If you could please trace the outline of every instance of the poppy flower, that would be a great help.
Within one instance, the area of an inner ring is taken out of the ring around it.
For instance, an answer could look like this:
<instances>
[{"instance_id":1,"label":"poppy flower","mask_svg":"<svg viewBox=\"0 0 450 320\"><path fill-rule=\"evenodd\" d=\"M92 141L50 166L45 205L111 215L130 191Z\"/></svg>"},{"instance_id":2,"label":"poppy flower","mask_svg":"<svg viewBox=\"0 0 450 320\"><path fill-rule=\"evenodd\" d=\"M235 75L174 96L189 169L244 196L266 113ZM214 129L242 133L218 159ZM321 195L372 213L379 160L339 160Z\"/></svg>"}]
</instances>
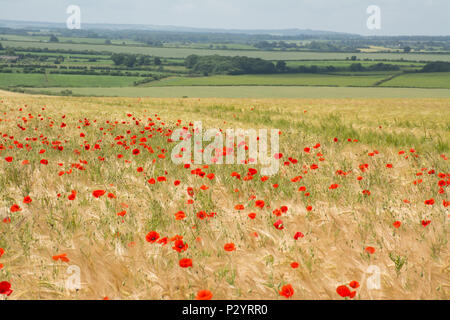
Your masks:
<instances>
[{"instance_id":1,"label":"poppy flower","mask_svg":"<svg viewBox=\"0 0 450 320\"><path fill-rule=\"evenodd\" d=\"M152 243L156 242L159 239L160 235L155 231L150 231L146 236L146 241Z\"/></svg>"},{"instance_id":2,"label":"poppy flower","mask_svg":"<svg viewBox=\"0 0 450 320\"><path fill-rule=\"evenodd\" d=\"M280 295L286 297L286 298L290 298L294 293L294 290L291 284L286 284L288 285L284 285L279 292Z\"/></svg>"},{"instance_id":3,"label":"poppy flower","mask_svg":"<svg viewBox=\"0 0 450 320\"><path fill-rule=\"evenodd\" d=\"M421 222L423 227L427 227L431 222L431 220L422 220L422 222Z\"/></svg>"},{"instance_id":4,"label":"poppy flower","mask_svg":"<svg viewBox=\"0 0 450 320\"><path fill-rule=\"evenodd\" d=\"M10 210L12 213L17 212L22 210L19 205L15 204L13 204L10 209Z\"/></svg>"},{"instance_id":5,"label":"poppy flower","mask_svg":"<svg viewBox=\"0 0 450 320\"><path fill-rule=\"evenodd\" d=\"M201 290L197 292L196 300L211 300L213 296L213 294L208 290Z\"/></svg>"},{"instance_id":6,"label":"poppy flower","mask_svg":"<svg viewBox=\"0 0 450 320\"><path fill-rule=\"evenodd\" d=\"M262 200L256 200L255 205L255 206L260 208L260 209L264 208L265 204L266 203Z\"/></svg>"},{"instance_id":7,"label":"poppy flower","mask_svg":"<svg viewBox=\"0 0 450 320\"><path fill-rule=\"evenodd\" d=\"M283 154L281 153L276 153L275 155L274 153L274 158L277 159L277 160L282 158L283 156Z\"/></svg>"},{"instance_id":8,"label":"poppy flower","mask_svg":"<svg viewBox=\"0 0 450 320\"><path fill-rule=\"evenodd\" d=\"M373 254L375 252L375 248L370 246L369 246L365 248L365 251L370 254Z\"/></svg>"},{"instance_id":9,"label":"poppy flower","mask_svg":"<svg viewBox=\"0 0 450 320\"><path fill-rule=\"evenodd\" d=\"M104 195L107 192L104 190L97 190L93 191L93 196L96 198L98 198Z\"/></svg>"},{"instance_id":10,"label":"poppy flower","mask_svg":"<svg viewBox=\"0 0 450 320\"><path fill-rule=\"evenodd\" d=\"M56 261L60 260L64 262L69 262L69 259L67 258L67 254L65 253L57 255L56 255L51 258Z\"/></svg>"},{"instance_id":11,"label":"poppy flower","mask_svg":"<svg viewBox=\"0 0 450 320\"><path fill-rule=\"evenodd\" d=\"M230 252L235 250L235 244L233 243L228 243L224 245L224 247L225 251L226 251Z\"/></svg>"},{"instance_id":12,"label":"poppy flower","mask_svg":"<svg viewBox=\"0 0 450 320\"><path fill-rule=\"evenodd\" d=\"M296 232L294 236L294 239L297 240L300 238L303 238L304 236L302 232Z\"/></svg>"},{"instance_id":13,"label":"poppy flower","mask_svg":"<svg viewBox=\"0 0 450 320\"><path fill-rule=\"evenodd\" d=\"M78 193L74 190L72 190L72 192L68 197L68 199L72 201L75 200L76 196L76 193Z\"/></svg>"},{"instance_id":14,"label":"poppy flower","mask_svg":"<svg viewBox=\"0 0 450 320\"><path fill-rule=\"evenodd\" d=\"M6 159L5 160L8 162L12 162L13 161L13 157L9 156L4 158Z\"/></svg>"},{"instance_id":15,"label":"poppy flower","mask_svg":"<svg viewBox=\"0 0 450 320\"><path fill-rule=\"evenodd\" d=\"M278 220L273 224L276 229L280 230L284 229L284 226L282 220Z\"/></svg>"},{"instance_id":16,"label":"poppy flower","mask_svg":"<svg viewBox=\"0 0 450 320\"><path fill-rule=\"evenodd\" d=\"M32 200L30 196L25 196L27 197L24 197L23 203L28 204L32 202Z\"/></svg>"},{"instance_id":17,"label":"poppy flower","mask_svg":"<svg viewBox=\"0 0 450 320\"><path fill-rule=\"evenodd\" d=\"M186 214L182 211L177 211L179 212L175 213L175 219L178 220L182 220L186 218Z\"/></svg>"},{"instance_id":18,"label":"poppy flower","mask_svg":"<svg viewBox=\"0 0 450 320\"><path fill-rule=\"evenodd\" d=\"M205 211L198 211L200 212L196 212L198 213L196 214L198 218L202 220L206 218L206 214L207 215Z\"/></svg>"},{"instance_id":19,"label":"poppy flower","mask_svg":"<svg viewBox=\"0 0 450 320\"><path fill-rule=\"evenodd\" d=\"M138 149L134 149L132 152L133 155L139 155L140 154L140 150Z\"/></svg>"},{"instance_id":20,"label":"poppy flower","mask_svg":"<svg viewBox=\"0 0 450 320\"><path fill-rule=\"evenodd\" d=\"M244 205L240 204L235 205L235 210L243 210L244 209Z\"/></svg>"},{"instance_id":21,"label":"poppy flower","mask_svg":"<svg viewBox=\"0 0 450 320\"><path fill-rule=\"evenodd\" d=\"M349 284L349 286L353 288L354 289L358 288L360 285L357 281L351 281Z\"/></svg>"},{"instance_id":22,"label":"poppy flower","mask_svg":"<svg viewBox=\"0 0 450 320\"><path fill-rule=\"evenodd\" d=\"M299 263L295 262L293 262L289 265L294 269L295 269L299 267Z\"/></svg>"},{"instance_id":23,"label":"poppy flower","mask_svg":"<svg viewBox=\"0 0 450 320\"><path fill-rule=\"evenodd\" d=\"M0 258L4 255L5 251L3 248L0 248Z\"/></svg>"},{"instance_id":24,"label":"poppy flower","mask_svg":"<svg viewBox=\"0 0 450 320\"><path fill-rule=\"evenodd\" d=\"M436 202L435 201L432 197L431 199L427 200L426 199L424 203L427 205L432 205Z\"/></svg>"},{"instance_id":25,"label":"poppy flower","mask_svg":"<svg viewBox=\"0 0 450 320\"><path fill-rule=\"evenodd\" d=\"M183 242L183 240L177 240L174 242L174 246L172 248L178 252L186 251L188 247L188 244Z\"/></svg>"},{"instance_id":26,"label":"poppy flower","mask_svg":"<svg viewBox=\"0 0 450 320\"><path fill-rule=\"evenodd\" d=\"M330 189L336 189L340 186L337 184L331 184L329 188Z\"/></svg>"},{"instance_id":27,"label":"poppy flower","mask_svg":"<svg viewBox=\"0 0 450 320\"><path fill-rule=\"evenodd\" d=\"M399 221L395 221L393 224L393 225L395 228L399 228L401 226L401 222Z\"/></svg>"},{"instance_id":28,"label":"poppy flower","mask_svg":"<svg viewBox=\"0 0 450 320\"><path fill-rule=\"evenodd\" d=\"M3 281L1 282L0 283L0 294L4 294L5 295L10 296L13 291L12 289L11 291L11 284L7 281Z\"/></svg>"},{"instance_id":29,"label":"poppy flower","mask_svg":"<svg viewBox=\"0 0 450 320\"><path fill-rule=\"evenodd\" d=\"M346 286L344 285L342 285L337 287L336 292L342 297L349 297L351 293L350 289Z\"/></svg>"},{"instance_id":30,"label":"poppy flower","mask_svg":"<svg viewBox=\"0 0 450 320\"><path fill-rule=\"evenodd\" d=\"M249 216L248 217L253 220L254 219L256 218L256 213L251 213L247 215Z\"/></svg>"},{"instance_id":31,"label":"poppy flower","mask_svg":"<svg viewBox=\"0 0 450 320\"><path fill-rule=\"evenodd\" d=\"M180 267L185 268L191 267L193 266L192 261L193 260L186 258L182 258L184 259L179 260L179 263Z\"/></svg>"}]
</instances>

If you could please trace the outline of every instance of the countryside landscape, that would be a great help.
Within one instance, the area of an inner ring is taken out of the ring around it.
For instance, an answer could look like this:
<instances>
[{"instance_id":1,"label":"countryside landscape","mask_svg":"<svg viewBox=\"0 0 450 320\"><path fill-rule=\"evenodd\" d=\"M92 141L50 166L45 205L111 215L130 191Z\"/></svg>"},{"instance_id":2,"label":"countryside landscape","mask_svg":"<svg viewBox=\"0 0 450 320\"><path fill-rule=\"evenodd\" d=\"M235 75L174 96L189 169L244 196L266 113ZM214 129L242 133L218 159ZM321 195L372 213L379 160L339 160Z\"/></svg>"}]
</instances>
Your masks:
<instances>
[{"instance_id":1,"label":"countryside landscape","mask_svg":"<svg viewBox=\"0 0 450 320\"><path fill-rule=\"evenodd\" d=\"M425 300L448 300L450 296L449 210L450 92L450 32L436 31L435 35L377 35L305 29L263 29L168 27L142 24L85 23L79 30L63 23L0 19L0 249L0 300ZM277 132L265 155L280 165L275 174L265 174L260 152L253 158L251 137L229 137L228 129L255 130L259 144L264 130ZM246 156L242 162L222 163L221 158L243 152ZM199 142L193 136L214 129L216 134ZM211 155L212 163L196 161ZM190 147L175 148L183 142Z\"/></svg>"}]
</instances>

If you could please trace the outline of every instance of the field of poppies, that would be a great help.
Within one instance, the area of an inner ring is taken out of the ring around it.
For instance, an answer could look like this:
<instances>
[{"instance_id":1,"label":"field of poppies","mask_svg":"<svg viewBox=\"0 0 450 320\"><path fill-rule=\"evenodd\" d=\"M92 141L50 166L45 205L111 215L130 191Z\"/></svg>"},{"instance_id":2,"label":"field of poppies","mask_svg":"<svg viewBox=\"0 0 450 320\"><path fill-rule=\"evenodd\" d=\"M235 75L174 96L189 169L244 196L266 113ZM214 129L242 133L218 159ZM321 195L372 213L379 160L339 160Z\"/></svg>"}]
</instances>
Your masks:
<instances>
[{"instance_id":1,"label":"field of poppies","mask_svg":"<svg viewBox=\"0 0 450 320\"><path fill-rule=\"evenodd\" d=\"M87 98L35 96L0 92L0 299L369 299L450 299L449 200L450 99L227 99ZM202 121L204 128L233 128L278 129L280 170L274 176L262 176L259 164L208 165L174 164L171 158L173 129L192 130L194 121Z\"/></svg>"}]
</instances>

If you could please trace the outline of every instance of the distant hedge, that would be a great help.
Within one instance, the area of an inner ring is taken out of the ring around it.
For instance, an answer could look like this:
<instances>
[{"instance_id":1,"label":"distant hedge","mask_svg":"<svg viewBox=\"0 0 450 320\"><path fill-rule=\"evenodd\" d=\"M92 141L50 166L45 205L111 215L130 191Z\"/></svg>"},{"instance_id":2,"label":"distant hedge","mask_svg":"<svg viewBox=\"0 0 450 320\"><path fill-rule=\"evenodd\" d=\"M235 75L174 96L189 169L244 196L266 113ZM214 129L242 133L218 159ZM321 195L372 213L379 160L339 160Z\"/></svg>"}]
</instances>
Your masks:
<instances>
[{"instance_id":1,"label":"distant hedge","mask_svg":"<svg viewBox=\"0 0 450 320\"><path fill-rule=\"evenodd\" d=\"M423 67L421 71L424 72L450 72L450 63L448 62L432 62L428 63Z\"/></svg>"}]
</instances>

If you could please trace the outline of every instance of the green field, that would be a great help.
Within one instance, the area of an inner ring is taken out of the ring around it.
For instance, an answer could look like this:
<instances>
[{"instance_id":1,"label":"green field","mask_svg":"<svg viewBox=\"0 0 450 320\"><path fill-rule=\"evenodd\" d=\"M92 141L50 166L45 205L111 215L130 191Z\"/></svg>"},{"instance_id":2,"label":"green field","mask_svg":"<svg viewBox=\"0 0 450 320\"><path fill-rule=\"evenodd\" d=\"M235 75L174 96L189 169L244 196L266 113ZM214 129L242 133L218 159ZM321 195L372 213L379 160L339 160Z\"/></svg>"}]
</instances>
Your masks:
<instances>
[{"instance_id":1,"label":"green field","mask_svg":"<svg viewBox=\"0 0 450 320\"><path fill-rule=\"evenodd\" d=\"M49 74L48 75L42 74L30 74L8 73L0 73L0 87L14 87L18 86L27 87L119 87L132 86L134 81L140 80L144 79L141 77L106 76L82 75Z\"/></svg>"},{"instance_id":2,"label":"green field","mask_svg":"<svg viewBox=\"0 0 450 320\"><path fill-rule=\"evenodd\" d=\"M213 55L215 54L225 56L245 56L270 60L320 60L345 59L348 57L355 56L359 59L372 59L379 60L383 59L398 60L402 59L410 61L450 61L450 54L419 54L411 53L407 54L401 53L354 53L332 52L299 52L277 51L236 50L219 50L199 49L177 48L166 48L139 46L123 45L78 44L64 43L49 43L25 41L11 41L1 41L4 47L36 48L56 50L85 50L100 51L119 53L128 53L152 55L161 57L184 58L191 54L204 55Z\"/></svg>"},{"instance_id":3,"label":"green field","mask_svg":"<svg viewBox=\"0 0 450 320\"><path fill-rule=\"evenodd\" d=\"M395 78L380 85L382 86L397 87L409 87L432 88L445 88L450 89L450 72L439 72L435 73L417 73L405 74Z\"/></svg>"},{"instance_id":4,"label":"green field","mask_svg":"<svg viewBox=\"0 0 450 320\"><path fill-rule=\"evenodd\" d=\"M40 93L43 91L54 94L59 94L61 90L68 89L77 95L96 96L148 97L174 97L178 98L187 97L193 97L204 98L208 97L229 98L450 98L450 89L444 89L389 88L369 87L365 88L349 87L309 87L301 86L297 87L293 86L230 86L183 86L179 87L135 87L113 88L38 88L28 89L27 92Z\"/></svg>"},{"instance_id":5,"label":"green field","mask_svg":"<svg viewBox=\"0 0 450 320\"><path fill-rule=\"evenodd\" d=\"M205 77L179 77L169 78L147 84L147 86L256 86L337 86L341 87L350 86L372 86L377 82L390 76L385 74L377 75L350 76L340 75L314 74L270 74L268 75L221 75Z\"/></svg>"}]
</instances>

